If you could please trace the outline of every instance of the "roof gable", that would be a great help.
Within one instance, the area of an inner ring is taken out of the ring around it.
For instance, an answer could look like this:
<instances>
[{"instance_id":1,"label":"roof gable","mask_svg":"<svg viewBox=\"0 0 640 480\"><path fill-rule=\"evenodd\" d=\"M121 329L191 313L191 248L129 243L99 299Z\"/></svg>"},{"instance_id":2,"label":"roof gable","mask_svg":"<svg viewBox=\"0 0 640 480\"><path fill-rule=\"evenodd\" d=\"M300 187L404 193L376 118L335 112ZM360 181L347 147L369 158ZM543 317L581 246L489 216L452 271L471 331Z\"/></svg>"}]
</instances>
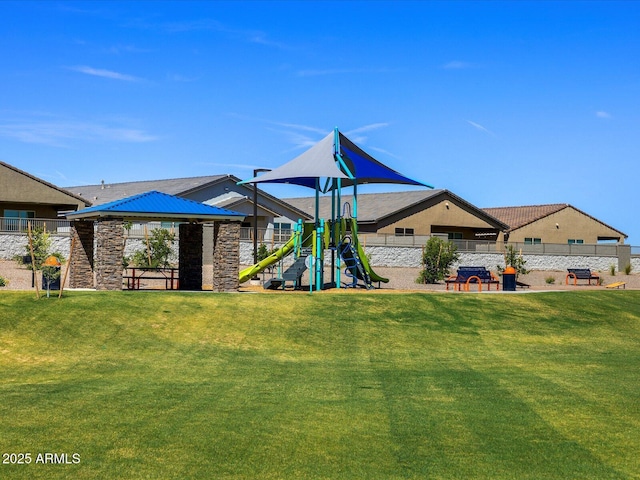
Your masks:
<instances>
[{"instance_id":1,"label":"roof gable","mask_svg":"<svg viewBox=\"0 0 640 480\"><path fill-rule=\"evenodd\" d=\"M358 210L357 214L359 223L379 223L384 219L438 197L450 198L466 206L475 215L502 230L506 230L508 226L501 221L445 189L395 192L358 194ZM315 197L285 198L288 203L312 214L315 208ZM328 219L331 214L331 196L321 196L320 201L320 216ZM342 195L342 204L349 203L353 207L352 203L353 195ZM351 215L350 211L342 211L341 215L346 216Z\"/></svg>"},{"instance_id":2,"label":"roof gable","mask_svg":"<svg viewBox=\"0 0 640 480\"><path fill-rule=\"evenodd\" d=\"M109 217L123 217L141 220L173 219L183 221L244 220L244 214L178 197L155 191L150 191L108 203L87 208L67 215L71 219Z\"/></svg>"},{"instance_id":3,"label":"roof gable","mask_svg":"<svg viewBox=\"0 0 640 480\"><path fill-rule=\"evenodd\" d=\"M202 189L217 183L229 177L228 175L215 175L211 176L190 177L169 179L136 181L132 182L110 183L104 183L93 185L78 186L66 187L67 190L78 195L82 198L87 198L97 205L106 203L150 191L157 191L172 195L176 195L185 196L194 191Z\"/></svg>"},{"instance_id":4,"label":"roof gable","mask_svg":"<svg viewBox=\"0 0 640 480\"><path fill-rule=\"evenodd\" d=\"M534 205L528 206L505 207L483 208L484 211L509 225L509 232L518 229L535 222L568 208L573 210L620 234L626 238L626 234L579 209L567 203L559 204Z\"/></svg>"},{"instance_id":5,"label":"roof gable","mask_svg":"<svg viewBox=\"0 0 640 480\"><path fill-rule=\"evenodd\" d=\"M20 194L26 194L25 198L2 198L1 201L12 201L28 203L59 204L74 204L81 207L84 203L85 206L91 205L91 202L80 196L74 194L66 190L4 162L0 161L0 189L3 193L3 197L13 189L8 186L3 186L3 182L10 182L14 188L17 182L21 182L25 181L34 188L26 188L22 187L18 190ZM35 190L42 192L48 192L45 199L38 199ZM2 168L6 169L6 174L1 174Z\"/></svg>"}]
</instances>

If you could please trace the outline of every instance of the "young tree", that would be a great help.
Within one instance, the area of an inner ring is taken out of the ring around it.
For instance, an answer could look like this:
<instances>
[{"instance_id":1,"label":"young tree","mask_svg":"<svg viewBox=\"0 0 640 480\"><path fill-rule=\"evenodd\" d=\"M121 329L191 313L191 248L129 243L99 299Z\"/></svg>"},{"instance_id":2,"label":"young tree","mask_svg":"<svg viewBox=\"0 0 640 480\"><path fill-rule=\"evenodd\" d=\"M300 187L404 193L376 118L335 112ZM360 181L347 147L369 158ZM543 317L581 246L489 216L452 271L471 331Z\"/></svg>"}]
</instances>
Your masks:
<instances>
[{"instance_id":1,"label":"young tree","mask_svg":"<svg viewBox=\"0 0 640 480\"><path fill-rule=\"evenodd\" d=\"M530 272L525 268L526 261L522 256L522 254L517 251L513 245L506 245L504 256L505 260L505 267L499 265L495 266L501 275L505 268L509 266L513 267L516 271L516 275L524 275Z\"/></svg>"},{"instance_id":2,"label":"young tree","mask_svg":"<svg viewBox=\"0 0 640 480\"><path fill-rule=\"evenodd\" d=\"M173 253L171 248L175 240L175 235L168 230L163 228L157 228L152 230L148 243L148 247L137 251L125 262L138 267L169 267Z\"/></svg>"},{"instance_id":3,"label":"young tree","mask_svg":"<svg viewBox=\"0 0 640 480\"><path fill-rule=\"evenodd\" d=\"M422 261L423 268L417 280L418 283L436 283L442 280L448 275L449 269L454 262L458 261L459 257L456 245L452 242L443 240L437 237L431 237L427 242L423 248Z\"/></svg>"}]
</instances>

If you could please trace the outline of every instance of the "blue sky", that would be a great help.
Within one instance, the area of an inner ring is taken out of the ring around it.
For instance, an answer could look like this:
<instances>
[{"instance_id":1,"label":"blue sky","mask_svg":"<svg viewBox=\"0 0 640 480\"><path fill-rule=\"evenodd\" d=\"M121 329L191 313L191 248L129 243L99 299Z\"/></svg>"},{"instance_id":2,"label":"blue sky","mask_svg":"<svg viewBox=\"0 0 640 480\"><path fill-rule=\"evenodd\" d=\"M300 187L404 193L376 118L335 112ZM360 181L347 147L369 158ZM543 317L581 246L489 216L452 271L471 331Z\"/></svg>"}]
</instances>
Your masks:
<instances>
[{"instance_id":1,"label":"blue sky","mask_svg":"<svg viewBox=\"0 0 640 480\"><path fill-rule=\"evenodd\" d=\"M629 235L628 243L640 245L637 190L640 143L640 2L551 2L422 2L418 1L304 2L4 1L0 3L0 159L61 186L231 173L243 179L251 177L253 168L273 168L285 163L325 136L335 126L372 155L403 174L449 190L480 207L569 203ZM264 186L276 195L303 196L312 193L302 187Z\"/></svg>"}]
</instances>

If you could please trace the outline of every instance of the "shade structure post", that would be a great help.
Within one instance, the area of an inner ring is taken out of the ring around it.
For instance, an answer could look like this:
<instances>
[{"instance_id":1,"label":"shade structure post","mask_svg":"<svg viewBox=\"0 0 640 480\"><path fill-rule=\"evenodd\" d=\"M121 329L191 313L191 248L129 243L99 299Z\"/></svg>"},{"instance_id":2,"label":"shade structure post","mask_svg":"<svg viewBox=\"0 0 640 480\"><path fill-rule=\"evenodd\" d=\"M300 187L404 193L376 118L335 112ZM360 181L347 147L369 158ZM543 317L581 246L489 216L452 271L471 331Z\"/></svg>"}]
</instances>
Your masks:
<instances>
[{"instance_id":1,"label":"shade structure post","mask_svg":"<svg viewBox=\"0 0 640 480\"><path fill-rule=\"evenodd\" d=\"M323 264L323 245L324 223L324 219L319 219L318 225L316 228L316 237L315 260L315 273L316 279L315 283L316 287L316 291L322 290L323 284L322 278Z\"/></svg>"}]
</instances>

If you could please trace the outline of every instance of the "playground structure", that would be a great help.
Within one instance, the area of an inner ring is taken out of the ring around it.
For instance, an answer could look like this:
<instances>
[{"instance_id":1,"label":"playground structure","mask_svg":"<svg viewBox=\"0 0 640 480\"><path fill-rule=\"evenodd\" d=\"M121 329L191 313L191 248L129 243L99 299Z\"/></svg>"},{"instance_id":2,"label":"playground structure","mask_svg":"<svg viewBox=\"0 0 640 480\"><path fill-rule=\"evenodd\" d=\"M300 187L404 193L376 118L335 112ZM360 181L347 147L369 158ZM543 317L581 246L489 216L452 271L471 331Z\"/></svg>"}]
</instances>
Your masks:
<instances>
[{"instance_id":1,"label":"playground structure","mask_svg":"<svg viewBox=\"0 0 640 480\"><path fill-rule=\"evenodd\" d=\"M388 283L388 279L377 275L370 265L363 248L353 233L357 227L355 219L350 218L348 223L343 217L338 225L321 222L323 229L316 229L315 223L303 223L300 219L294 228L294 232L288 241L265 258L254 265L242 270L239 275L239 283L243 283L267 269L278 268L278 273L263 284L266 289L286 288L290 281L293 288L300 288L302 284L302 275L309 267L313 268L309 283L310 290L324 288L324 253L326 249L339 254L338 258L344 263L344 275L350 280L345 282L343 286L353 288L358 287L361 280L362 286L368 289L375 288L375 283ZM285 271L282 260L291 254L294 254L294 262ZM339 240L337 244L331 244L332 231ZM320 269L314 269L316 262L320 262ZM340 269L336 274L340 284Z\"/></svg>"},{"instance_id":2,"label":"playground structure","mask_svg":"<svg viewBox=\"0 0 640 480\"><path fill-rule=\"evenodd\" d=\"M266 269L279 264L279 275L265 283L265 288L284 288L290 280L295 288L301 286L302 273L310 268L309 283L310 291L318 291L326 287L339 288L343 286L341 278L343 272L349 281L344 282L344 287L357 287L360 279L366 289L375 288L374 284L387 283L388 279L379 276L372 269L363 248L358 241L357 206L357 184L376 183L389 183L422 186L433 189L433 186L408 178L383 164L365 152L335 128L329 135L305 152L282 166L240 183L287 183L313 188L316 196L314 223L297 222L291 239L266 258L239 273L239 283L245 282ZM319 194L331 192L331 219L319 218ZM331 251L331 281L324 283L325 250ZM346 187L353 187L353 205L341 203L342 190ZM286 271L282 271L282 259L293 253L295 260ZM348 211L352 213L348 216L344 214Z\"/></svg>"}]
</instances>

